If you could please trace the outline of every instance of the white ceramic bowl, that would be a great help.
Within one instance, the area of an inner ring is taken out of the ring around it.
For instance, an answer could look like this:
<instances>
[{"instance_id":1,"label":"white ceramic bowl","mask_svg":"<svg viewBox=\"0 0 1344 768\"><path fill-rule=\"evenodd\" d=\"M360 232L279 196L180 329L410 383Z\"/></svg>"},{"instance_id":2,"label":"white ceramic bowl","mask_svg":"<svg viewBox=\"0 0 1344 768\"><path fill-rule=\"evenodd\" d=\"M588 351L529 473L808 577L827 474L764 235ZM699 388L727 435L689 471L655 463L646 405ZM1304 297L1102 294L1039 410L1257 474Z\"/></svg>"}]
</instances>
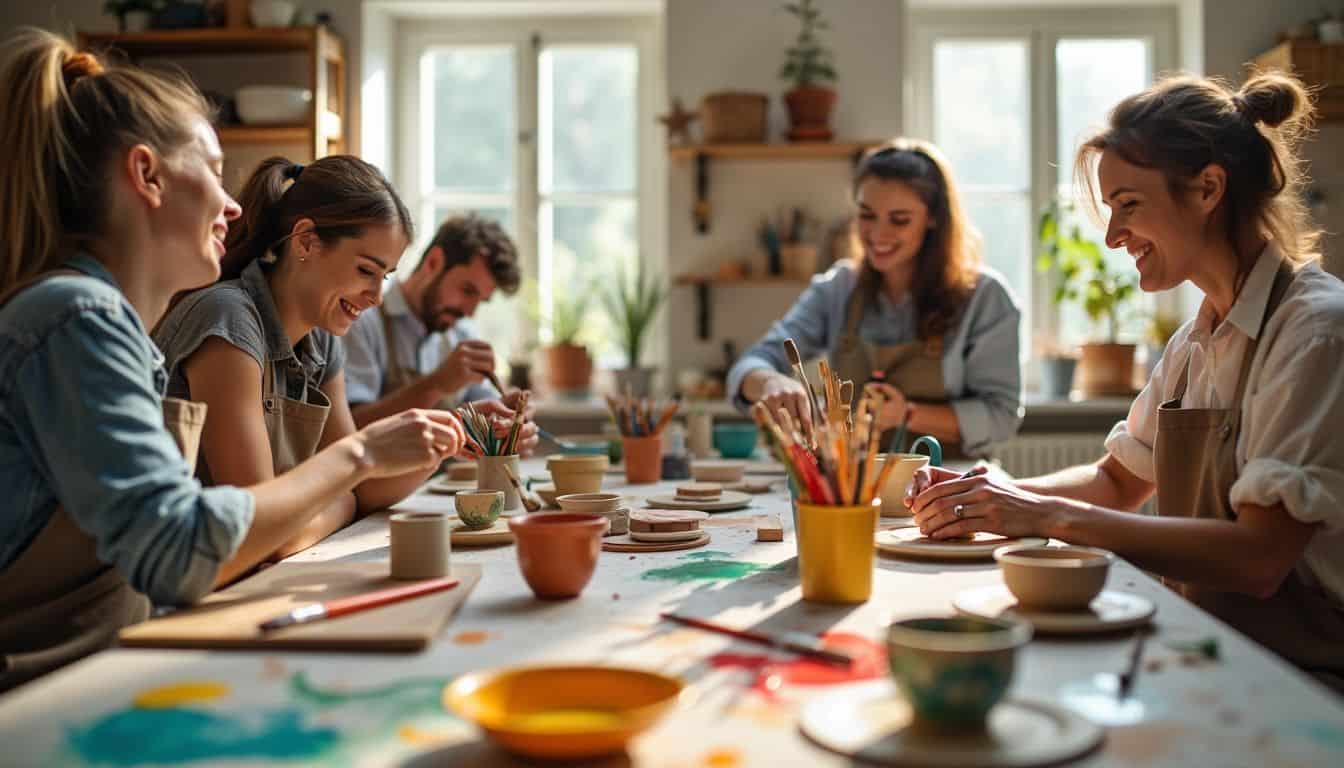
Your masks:
<instances>
[{"instance_id":1,"label":"white ceramic bowl","mask_svg":"<svg viewBox=\"0 0 1344 768\"><path fill-rule=\"evenodd\" d=\"M279 124L292 124L304 122L309 116L313 98L311 90L287 86L248 86L239 89L236 94L237 106L239 117L245 124L254 125Z\"/></svg>"},{"instance_id":2,"label":"white ceramic bowl","mask_svg":"<svg viewBox=\"0 0 1344 768\"><path fill-rule=\"evenodd\" d=\"M735 483L743 481L747 462L739 460L698 460L691 463L691 473L695 481L700 482Z\"/></svg>"},{"instance_id":3,"label":"white ceramic bowl","mask_svg":"<svg viewBox=\"0 0 1344 768\"><path fill-rule=\"evenodd\" d=\"M287 27L293 22L297 9L296 4L285 0L253 0L250 5L250 18L254 27L266 28Z\"/></svg>"}]
</instances>

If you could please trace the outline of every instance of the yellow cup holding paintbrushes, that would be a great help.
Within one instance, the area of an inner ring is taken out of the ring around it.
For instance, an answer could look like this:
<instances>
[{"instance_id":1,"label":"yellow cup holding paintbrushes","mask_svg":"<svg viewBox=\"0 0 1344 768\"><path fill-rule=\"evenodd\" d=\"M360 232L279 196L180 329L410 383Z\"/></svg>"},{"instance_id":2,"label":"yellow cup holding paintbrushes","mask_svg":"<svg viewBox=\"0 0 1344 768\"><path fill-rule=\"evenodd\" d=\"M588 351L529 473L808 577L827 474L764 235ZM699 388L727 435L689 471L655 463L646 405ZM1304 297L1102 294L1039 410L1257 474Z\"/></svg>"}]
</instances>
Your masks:
<instances>
[{"instance_id":1,"label":"yellow cup holding paintbrushes","mask_svg":"<svg viewBox=\"0 0 1344 768\"><path fill-rule=\"evenodd\" d=\"M875 555L874 536L881 501L875 498L871 504L848 506L830 506L801 502L797 504L796 532L802 596L806 601L828 603L863 603L871 597Z\"/></svg>"}]
</instances>

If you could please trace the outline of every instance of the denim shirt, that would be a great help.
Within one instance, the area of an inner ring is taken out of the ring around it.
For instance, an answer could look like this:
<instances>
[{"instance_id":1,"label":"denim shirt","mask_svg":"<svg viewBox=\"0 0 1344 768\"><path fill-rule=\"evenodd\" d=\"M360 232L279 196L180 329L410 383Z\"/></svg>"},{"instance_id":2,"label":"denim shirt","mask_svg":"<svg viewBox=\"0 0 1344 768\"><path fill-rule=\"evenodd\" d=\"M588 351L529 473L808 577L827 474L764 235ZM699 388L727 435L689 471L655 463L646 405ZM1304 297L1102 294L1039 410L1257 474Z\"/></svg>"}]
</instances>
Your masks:
<instances>
[{"instance_id":1,"label":"denim shirt","mask_svg":"<svg viewBox=\"0 0 1344 768\"><path fill-rule=\"evenodd\" d=\"M188 604L210 592L220 565L236 551L253 521L253 494L233 487L202 489L163 422L162 400L166 377L160 356L135 311L122 294L110 273L92 257L78 254L67 264L84 275L51 277L17 294L0 311L0 416L0 494L6 502L0 516L0 569L14 562L49 521L58 503L64 507L76 525L94 540L98 558L118 569L129 584L158 604Z\"/></svg>"},{"instance_id":2,"label":"denim shirt","mask_svg":"<svg viewBox=\"0 0 1344 768\"><path fill-rule=\"evenodd\" d=\"M963 450L972 455L983 455L994 444L1014 437L1023 416L1019 351L1019 328L1022 314L1002 275L982 266L980 277L956 326L948 331L943 340L942 372L949 405L957 415ZM792 371L781 342L793 337L805 362L835 351L844 332L848 300L858 282L858 270L842 263L815 278L787 314L734 364L726 382L730 400L741 411L749 406L739 393L744 379L754 370L769 369L784 373ZM918 339L914 303L909 297L897 304L880 294L878 304L865 307L858 333L863 340L877 344L898 344Z\"/></svg>"}]
</instances>

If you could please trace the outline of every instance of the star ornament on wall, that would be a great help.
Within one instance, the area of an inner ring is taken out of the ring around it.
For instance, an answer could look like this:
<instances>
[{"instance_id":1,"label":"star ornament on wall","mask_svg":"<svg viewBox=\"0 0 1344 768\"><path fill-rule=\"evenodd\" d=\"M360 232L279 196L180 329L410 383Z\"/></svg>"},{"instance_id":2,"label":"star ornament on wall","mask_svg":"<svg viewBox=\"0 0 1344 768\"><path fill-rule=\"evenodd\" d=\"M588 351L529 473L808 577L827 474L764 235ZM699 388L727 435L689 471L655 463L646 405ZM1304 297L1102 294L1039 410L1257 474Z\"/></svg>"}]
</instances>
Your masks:
<instances>
[{"instance_id":1,"label":"star ornament on wall","mask_svg":"<svg viewBox=\"0 0 1344 768\"><path fill-rule=\"evenodd\" d=\"M668 142L677 144L690 143L691 139L689 130L691 123L698 119L698 113L685 110L680 99L674 99L671 111L658 117L658 121L665 125L668 130Z\"/></svg>"}]
</instances>

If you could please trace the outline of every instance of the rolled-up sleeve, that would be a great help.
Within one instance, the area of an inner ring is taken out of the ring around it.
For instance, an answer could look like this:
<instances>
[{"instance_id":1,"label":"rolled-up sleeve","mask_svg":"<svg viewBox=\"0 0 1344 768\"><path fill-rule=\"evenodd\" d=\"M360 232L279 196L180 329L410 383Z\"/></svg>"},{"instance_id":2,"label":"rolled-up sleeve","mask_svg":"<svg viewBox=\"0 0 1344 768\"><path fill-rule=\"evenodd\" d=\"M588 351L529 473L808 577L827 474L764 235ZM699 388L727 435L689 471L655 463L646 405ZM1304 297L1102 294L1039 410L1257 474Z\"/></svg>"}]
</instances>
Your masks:
<instances>
[{"instance_id":1,"label":"rolled-up sleeve","mask_svg":"<svg viewBox=\"0 0 1344 768\"><path fill-rule=\"evenodd\" d=\"M1344 339L1334 336L1314 336L1302 344L1277 344L1263 363L1263 369L1243 411L1242 445L1246 462L1230 491L1231 504L1282 505L1290 515L1304 523L1322 523L1332 532L1344 531L1344 440L1339 439L1344 426Z\"/></svg>"},{"instance_id":2,"label":"rolled-up sleeve","mask_svg":"<svg viewBox=\"0 0 1344 768\"><path fill-rule=\"evenodd\" d=\"M964 348L965 395L952 400L950 404L957 416L964 451L974 455L983 454L995 443L1010 439L1015 435L1023 417L1021 376L1019 356L1021 312L1010 294L997 281L987 280L982 289L985 295L976 310L966 320L970 323Z\"/></svg>"},{"instance_id":3,"label":"rolled-up sleeve","mask_svg":"<svg viewBox=\"0 0 1344 768\"><path fill-rule=\"evenodd\" d=\"M371 309L361 314L349 331L339 341L344 353L344 371L348 403L354 405L375 402L379 397L382 386L382 374L387 353L380 325L381 318L377 310Z\"/></svg>"},{"instance_id":4,"label":"rolled-up sleeve","mask_svg":"<svg viewBox=\"0 0 1344 768\"><path fill-rule=\"evenodd\" d=\"M841 271L846 267L837 267L824 274L813 278L812 282L782 319L776 321L762 339L746 351L732 367L727 378L727 389L730 400L739 411L746 412L751 404L741 395L741 387L747 376L754 371L764 369L782 372L790 371L790 364L783 348L783 340L791 338L795 341L802 359L808 361L827 351L830 331L830 310L838 301L842 304L851 289L852 280L843 280ZM844 298L837 297L843 292Z\"/></svg>"},{"instance_id":5,"label":"rolled-up sleeve","mask_svg":"<svg viewBox=\"0 0 1344 768\"><path fill-rule=\"evenodd\" d=\"M79 312L54 330L16 371L16 389L47 480L78 527L95 540L98 558L118 569L130 585L160 604L188 604L211 591L220 564L234 554L252 523L254 508L252 493L229 487L202 489L163 423L161 399L153 378L156 363L149 339L123 308Z\"/></svg>"}]
</instances>

